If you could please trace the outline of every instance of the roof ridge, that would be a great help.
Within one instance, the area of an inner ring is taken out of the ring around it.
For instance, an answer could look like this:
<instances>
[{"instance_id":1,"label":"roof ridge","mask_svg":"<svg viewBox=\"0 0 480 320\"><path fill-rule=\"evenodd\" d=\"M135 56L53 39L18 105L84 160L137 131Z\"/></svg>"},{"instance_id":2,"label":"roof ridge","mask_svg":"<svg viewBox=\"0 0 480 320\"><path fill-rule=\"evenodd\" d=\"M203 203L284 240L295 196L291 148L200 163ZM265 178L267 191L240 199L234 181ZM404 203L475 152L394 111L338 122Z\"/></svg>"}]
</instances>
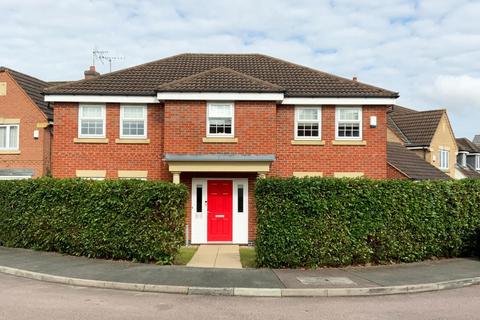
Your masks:
<instances>
[{"instance_id":1,"label":"roof ridge","mask_svg":"<svg viewBox=\"0 0 480 320\"><path fill-rule=\"evenodd\" d=\"M448 111L445 109L435 109L433 110L427 110L414 112L402 113L398 113L392 112L391 116L394 117L398 118L401 117L412 117L419 116L419 115L427 113L440 112L444 113Z\"/></svg>"},{"instance_id":2,"label":"roof ridge","mask_svg":"<svg viewBox=\"0 0 480 320\"><path fill-rule=\"evenodd\" d=\"M175 80L161 85L157 87L157 91L164 87L167 88L172 85L188 82L189 80L194 79L203 75L211 73L220 70L228 71L230 73L246 78L255 82L275 88L285 90L283 87L261 79L251 76L224 66L220 66L197 73L192 75Z\"/></svg>"},{"instance_id":3,"label":"roof ridge","mask_svg":"<svg viewBox=\"0 0 480 320\"><path fill-rule=\"evenodd\" d=\"M311 71L324 75L325 75L336 78L340 80L349 82L350 83L358 84L363 86L372 88L376 90L383 91L387 91L391 93L396 96L397 99L399 97L399 93L368 84L358 81L356 81L343 77L327 72L315 69L314 68L302 65L275 57L264 54L256 54L256 55L264 57L281 62L286 64L291 65L305 69Z\"/></svg>"},{"instance_id":4,"label":"roof ridge","mask_svg":"<svg viewBox=\"0 0 480 320\"><path fill-rule=\"evenodd\" d=\"M86 82L103 78L117 74L121 72L129 71L138 69L148 65L154 64L159 62L167 60L184 55L186 55L186 53L182 53L178 54L166 57L152 61L147 62L142 64L129 67L97 76L87 79L82 79L64 84L49 87L44 90L44 93L48 94L49 91L60 88L67 88L71 85L75 85L77 84Z\"/></svg>"}]
</instances>

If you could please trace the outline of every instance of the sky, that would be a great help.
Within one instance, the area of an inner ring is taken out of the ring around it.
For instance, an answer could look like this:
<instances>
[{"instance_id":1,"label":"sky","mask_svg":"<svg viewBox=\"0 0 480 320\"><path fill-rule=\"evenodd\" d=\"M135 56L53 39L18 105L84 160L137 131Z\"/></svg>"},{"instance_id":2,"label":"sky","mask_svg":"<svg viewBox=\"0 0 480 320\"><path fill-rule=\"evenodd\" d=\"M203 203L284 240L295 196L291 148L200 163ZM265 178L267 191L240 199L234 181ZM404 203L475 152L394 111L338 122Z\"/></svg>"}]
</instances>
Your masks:
<instances>
[{"instance_id":1,"label":"sky","mask_svg":"<svg viewBox=\"0 0 480 320\"><path fill-rule=\"evenodd\" d=\"M263 53L349 78L356 76L360 81L399 92L398 104L417 109L447 109L456 136L472 138L474 134L480 134L480 0L320 0L308 1L252 0L231 1L225 0L170 1L138 0L113 1L43 0L1 0L0 64L45 80L78 80L92 63L92 48L108 51L107 55L123 58L112 62L112 69L116 70L185 52ZM109 64L96 61L96 67L102 74L109 71Z\"/></svg>"}]
</instances>

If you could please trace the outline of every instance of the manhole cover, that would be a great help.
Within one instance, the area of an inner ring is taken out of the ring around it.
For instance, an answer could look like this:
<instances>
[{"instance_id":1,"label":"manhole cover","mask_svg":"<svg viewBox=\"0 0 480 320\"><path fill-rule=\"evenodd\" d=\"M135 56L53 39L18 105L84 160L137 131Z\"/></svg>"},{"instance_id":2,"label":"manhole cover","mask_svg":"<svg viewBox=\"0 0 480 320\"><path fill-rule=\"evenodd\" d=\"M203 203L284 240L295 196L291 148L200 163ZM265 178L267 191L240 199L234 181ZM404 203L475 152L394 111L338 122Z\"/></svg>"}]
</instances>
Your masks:
<instances>
[{"instance_id":1,"label":"manhole cover","mask_svg":"<svg viewBox=\"0 0 480 320\"><path fill-rule=\"evenodd\" d=\"M301 282L302 284L307 285L355 285L356 283L350 279L346 277L297 277L297 280Z\"/></svg>"}]
</instances>

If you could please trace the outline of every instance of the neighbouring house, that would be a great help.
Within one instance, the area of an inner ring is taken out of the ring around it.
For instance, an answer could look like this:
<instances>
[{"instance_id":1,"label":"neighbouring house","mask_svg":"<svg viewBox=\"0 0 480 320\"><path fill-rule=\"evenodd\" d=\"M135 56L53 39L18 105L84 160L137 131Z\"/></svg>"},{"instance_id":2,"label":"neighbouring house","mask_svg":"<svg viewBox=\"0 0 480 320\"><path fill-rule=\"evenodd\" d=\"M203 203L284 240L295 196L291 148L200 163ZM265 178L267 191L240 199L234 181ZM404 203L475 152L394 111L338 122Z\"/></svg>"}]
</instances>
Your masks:
<instances>
[{"instance_id":1,"label":"neighbouring house","mask_svg":"<svg viewBox=\"0 0 480 320\"><path fill-rule=\"evenodd\" d=\"M425 180L446 180L451 179L451 177L439 169L418 156L414 151L410 150L401 143L395 142L387 142L387 149L388 173L388 178L393 179Z\"/></svg>"},{"instance_id":2,"label":"neighbouring house","mask_svg":"<svg viewBox=\"0 0 480 320\"><path fill-rule=\"evenodd\" d=\"M438 110L418 111L400 106L396 105L388 111L388 128L387 133L389 142L394 142L402 144L408 149L416 153L418 156L445 173L454 179L456 170L455 166L457 153L457 144L455 138L446 110L442 109Z\"/></svg>"},{"instance_id":3,"label":"neighbouring house","mask_svg":"<svg viewBox=\"0 0 480 320\"><path fill-rule=\"evenodd\" d=\"M458 148L457 163L457 178L460 179L469 178L476 179L480 179L480 146L475 144L467 138L456 138Z\"/></svg>"},{"instance_id":4,"label":"neighbouring house","mask_svg":"<svg viewBox=\"0 0 480 320\"><path fill-rule=\"evenodd\" d=\"M364 177L382 179L387 177L387 109L394 104L397 93L261 54L181 54L127 69L48 89L45 93L45 100L53 104L55 118L52 174L56 177L77 177L93 179L159 179L185 184L189 188L190 196L187 206L187 223L192 243L224 242L245 244L256 239L256 216L253 190L256 179L271 176L285 177L296 176Z\"/></svg>"},{"instance_id":5,"label":"neighbouring house","mask_svg":"<svg viewBox=\"0 0 480 320\"><path fill-rule=\"evenodd\" d=\"M44 101L42 93L45 87L51 86L48 83L17 71L4 67L0 67L0 180L11 179L19 179L44 176L48 174L50 170L52 131L51 122L53 118L53 112L48 103Z\"/></svg>"},{"instance_id":6,"label":"neighbouring house","mask_svg":"<svg viewBox=\"0 0 480 320\"><path fill-rule=\"evenodd\" d=\"M480 147L480 133L479 135L475 135L473 141L474 144Z\"/></svg>"}]
</instances>

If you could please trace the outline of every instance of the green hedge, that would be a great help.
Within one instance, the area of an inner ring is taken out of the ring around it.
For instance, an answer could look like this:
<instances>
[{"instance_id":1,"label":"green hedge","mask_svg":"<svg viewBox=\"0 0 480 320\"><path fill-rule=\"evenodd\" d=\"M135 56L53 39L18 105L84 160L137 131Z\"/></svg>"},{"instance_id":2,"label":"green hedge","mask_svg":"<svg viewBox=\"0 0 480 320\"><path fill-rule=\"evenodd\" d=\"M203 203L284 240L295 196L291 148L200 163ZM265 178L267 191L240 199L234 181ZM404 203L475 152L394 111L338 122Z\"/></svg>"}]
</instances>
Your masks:
<instances>
[{"instance_id":1,"label":"green hedge","mask_svg":"<svg viewBox=\"0 0 480 320\"><path fill-rule=\"evenodd\" d=\"M452 257L472 254L478 244L478 237L480 226L480 181L466 180L460 181L419 182L394 180L386 181L377 181L364 179L292 178L286 179L270 178L258 181L256 188L257 222L257 261L260 266L277 267L293 267L334 266L371 263L406 262L413 262L435 257Z\"/></svg>"},{"instance_id":2,"label":"green hedge","mask_svg":"<svg viewBox=\"0 0 480 320\"><path fill-rule=\"evenodd\" d=\"M170 264L184 240L186 187L163 182L131 180L117 180L93 181L74 179L58 179L44 178L18 181L0 181L0 245L59 252L73 255L142 261L157 261Z\"/></svg>"}]
</instances>

